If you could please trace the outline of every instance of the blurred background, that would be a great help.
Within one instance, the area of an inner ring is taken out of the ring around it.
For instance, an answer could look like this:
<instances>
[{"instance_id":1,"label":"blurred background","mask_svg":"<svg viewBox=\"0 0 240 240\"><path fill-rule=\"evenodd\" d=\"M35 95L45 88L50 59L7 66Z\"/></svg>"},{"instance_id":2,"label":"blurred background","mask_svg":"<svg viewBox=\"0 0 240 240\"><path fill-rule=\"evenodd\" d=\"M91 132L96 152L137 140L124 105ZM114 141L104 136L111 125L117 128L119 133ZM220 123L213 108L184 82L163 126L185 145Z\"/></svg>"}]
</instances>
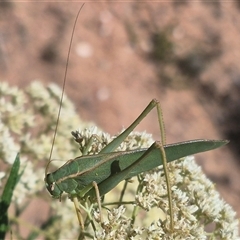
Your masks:
<instances>
[{"instance_id":1,"label":"blurred background","mask_svg":"<svg viewBox=\"0 0 240 240\"><path fill-rule=\"evenodd\" d=\"M163 110L168 143L202 138L211 139L229 139L231 144L221 149L197 155L196 159L210 179L214 181L222 197L240 214L240 169L239 164L240 124L240 46L240 1L224 2L216 1L207 3L203 1L192 2L185 0L166 2L129 2L115 3L107 2L98 3L86 2L80 14L74 35L68 68L67 82L65 92L75 104L78 112L82 119L93 122L107 132L116 134L133 121L153 98L157 98L161 103ZM74 22L81 3L71 2L5 2L0 2L0 81L6 81L23 89L32 81L38 79L45 83L54 82L61 86L63 80L70 40ZM153 134L154 139L160 139L157 115L153 111L136 129Z\"/></svg>"}]
</instances>

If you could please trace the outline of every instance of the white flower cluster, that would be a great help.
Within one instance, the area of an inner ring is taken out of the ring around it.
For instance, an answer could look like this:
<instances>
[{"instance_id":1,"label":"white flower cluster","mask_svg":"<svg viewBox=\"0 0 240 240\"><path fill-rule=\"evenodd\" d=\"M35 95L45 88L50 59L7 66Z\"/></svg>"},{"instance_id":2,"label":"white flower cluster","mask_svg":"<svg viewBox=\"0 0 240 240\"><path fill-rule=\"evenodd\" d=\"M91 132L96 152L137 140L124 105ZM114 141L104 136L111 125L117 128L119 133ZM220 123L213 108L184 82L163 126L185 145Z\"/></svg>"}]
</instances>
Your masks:
<instances>
[{"instance_id":1,"label":"white flower cluster","mask_svg":"<svg viewBox=\"0 0 240 240\"><path fill-rule=\"evenodd\" d=\"M131 219L126 217L124 214L125 214L125 208L123 205L118 208L112 209L112 211L108 211L108 219L102 223L102 228L98 231L96 233L96 238L94 239L104 239L108 240L121 239L129 239L129 231L131 228Z\"/></svg>"},{"instance_id":2,"label":"white flower cluster","mask_svg":"<svg viewBox=\"0 0 240 240\"><path fill-rule=\"evenodd\" d=\"M213 184L203 173L200 167L194 162L194 157L190 156L182 160L179 160L169 164L169 169L172 181L172 192L174 215L174 232L168 231L163 219L161 219L148 229L148 234L152 240L156 236L160 237L160 239L238 239L238 226L239 222L236 218L235 220L236 214L229 205L224 202L220 197ZM149 173L143 174L143 189L136 197L138 205L147 210L154 208L159 208L166 213L168 212L168 206L166 196L166 182L161 170L156 169ZM166 219L169 220L169 215L166 214ZM153 226L155 231L151 231ZM211 225L210 229L206 228Z\"/></svg>"},{"instance_id":3,"label":"white flower cluster","mask_svg":"<svg viewBox=\"0 0 240 240\"><path fill-rule=\"evenodd\" d=\"M174 216L174 231L171 231L169 225L170 221L167 190L165 177L161 167L152 170L142 174L138 177L139 183L138 187L134 186L135 189L142 189L136 193L135 201L135 205L146 211L140 211L136 218L135 224L132 224L131 217L131 212L125 210L124 204L116 209L114 208L105 213L107 218L99 227L95 233L95 239L195 239L238 239L238 228L239 222L236 218L236 213L221 199L212 182L206 178L200 167L195 163L193 155L168 164L172 188L172 197ZM143 133L138 133L132 132L125 140L116 151L130 150L149 147L153 141L150 135ZM78 133L87 145L94 133L94 139L102 139L102 141L97 141L93 144L99 144L95 149L101 150L103 146L101 142L109 143L111 140L110 136L95 128L88 130L84 130ZM96 222L99 222L99 213L95 211L94 215ZM148 212L153 210L154 214L148 216ZM126 193L135 191L131 187ZM140 216L144 213L144 217Z\"/></svg>"},{"instance_id":4,"label":"white flower cluster","mask_svg":"<svg viewBox=\"0 0 240 240\"><path fill-rule=\"evenodd\" d=\"M51 83L48 87L44 87L40 82L36 81L30 84L24 91L16 87L11 86L5 82L0 82L0 131L1 135L0 142L0 166L2 171L0 171L0 193L2 191L17 153L20 152L20 173L23 173L14 191L12 202L18 210L18 213L24 210L36 196L44 197L44 195L39 195L40 191L45 190L44 175L45 167L47 163L52 142L53 134L56 124L56 120L61 91L57 85ZM84 127L89 126L81 121L75 110L73 104L65 97L63 105L58 134L55 144L53 159L59 161L51 161L56 165L62 165L69 159L74 157L78 154L78 150L69 134L76 125ZM71 216L73 220L74 211Z\"/></svg>"},{"instance_id":5,"label":"white flower cluster","mask_svg":"<svg viewBox=\"0 0 240 240\"><path fill-rule=\"evenodd\" d=\"M152 138L152 135L145 132L135 132L137 131L130 133L128 136L121 144L117 149L117 151L123 151L134 150L142 148L146 148L148 147L154 142ZM115 139L118 136L114 136ZM122 131L124 131L123 129Z\"/></svg>"},{"instance_id":6,"label":"white flower cluster","mask_svg":"<svg viewBox=\"0 0 240 240\"><path fill-rule=\"evenodd\" d=\"M97 239L229 239L233 240L238 239L238 226L239 222L235 217L235 212L220 197L213 184L208 180L194 161L193 157L188 157L168 164L172 190L174 221L174 231L170 231L169 222L170 224L166 179L160 166L133 179L139 186L130 183L125 190L124 199L116 209L107 204L107 210L102 207L103 221L101 224L98 209L93 207L91 222L95 228L86 227L85 231ZM56 85L51 85L45 88L38 82L33 82L24 93L20 90L5 83L0 83L0 130L2 138L0 138L0 158L6 171L0 171L0 191L4 185L4 181L16 155L20 150L21 167L24 172L14 192L13 202L21 209L21 203L27 205L34 196L47 198L42 194L38 194L44 187L44 171L48 160L57 113L61 91ZM53 160L63 160L51 162L58 166L80 154L73 140L79 144L81 153L85 155L96 154L117 136L112 137L108 134L101 131L95 127L87 128L90 124L86 124L81 121L75 111L73 104L65 97L63 104L53 156ZM78 235L78 223L73 204L69 199L63 197L61 203L48 198L51 202L52 212L45 230L48 236L53 236L52 239L73 239ZM150 134L133 132L119 146L115 151L125 151L149 147L153 141ZM107 194L104 199L111 202L119 201L119 186ZM77 126L81 126L78 131L72 132L74 139L69 138L69 133Z\"/></svg>"},{"instance_id":7,"label":"white flower cluster","mask_svg":"<svg viewBox=\"0 0 240 240\"><path fill-rule=\"evenodd\" d=\"M84 155L90 155L99 153L105 146L117 137L118 136L113 136L112 138L109 134L104 132L100 130L95 126L92 126L92 127L81 130L72 131L72 134L75 140L79 145L80 146L79 148L80 152ZM130 133L124 141L117 147L116 151L125 151L132 150L149 147L153 142L152 137L152 135L145 132L133 132L135 133ZM124 131L123 129L122 132Z\"/></svg>"},{"instance_id":8,"label":"white flower cluster","mask_svg":"<svg viewBox=\"0 0 240 240\"><path fill-rule=\"evenodd\" d=\"M72 131L72 134L75 140L79 145L80 146L79 149L82 155L89 155L96 154L102 150L111 140L111 139L110 135L99 130L98 129L97 127L93 126L92 127L83 129L83 130Z\"/></svg>"}]
</instances>

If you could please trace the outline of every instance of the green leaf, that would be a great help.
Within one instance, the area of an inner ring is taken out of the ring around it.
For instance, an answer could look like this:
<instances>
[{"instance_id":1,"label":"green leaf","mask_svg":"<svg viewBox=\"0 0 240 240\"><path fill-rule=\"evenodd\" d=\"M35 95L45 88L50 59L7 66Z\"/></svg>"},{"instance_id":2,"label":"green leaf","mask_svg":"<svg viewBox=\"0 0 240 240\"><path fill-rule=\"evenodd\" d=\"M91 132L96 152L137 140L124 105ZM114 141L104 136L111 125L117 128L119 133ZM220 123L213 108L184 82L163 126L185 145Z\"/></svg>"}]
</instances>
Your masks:
<instances>
[{"instance_id":1,"label":"green leaf","mask_svg":"<svg viewBox=\"0 0 240 240\"><path fill-rule=\"evenodd\" d=\"M18 153L12 166L12 168L9 177L7 181L0 200L0 239L4 239L5 237L5 235L8 230L8 216L7 212L10 205L13 194L14 188L15 190L16 185L20 178L22 174L18 174L20 166L20 162L19 155Z\"/></svg>"}]
</instances>

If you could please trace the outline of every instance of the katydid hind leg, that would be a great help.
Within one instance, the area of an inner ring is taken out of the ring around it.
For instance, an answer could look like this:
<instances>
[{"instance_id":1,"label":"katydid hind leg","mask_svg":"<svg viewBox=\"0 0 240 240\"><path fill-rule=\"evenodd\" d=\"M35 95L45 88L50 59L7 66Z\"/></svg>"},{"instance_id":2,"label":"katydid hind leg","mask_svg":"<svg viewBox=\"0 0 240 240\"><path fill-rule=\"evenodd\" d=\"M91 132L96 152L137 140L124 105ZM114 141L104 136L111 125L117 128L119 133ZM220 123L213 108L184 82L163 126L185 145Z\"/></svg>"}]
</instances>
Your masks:
<instances>
[{"instance_id":1,"label":"katydid hind leg","mask_svg":"<svg viewBox=\"0 0 240 240\"><path fill-rule=\"evenodd\" d=\"M162 146L166 145L166 138L164 122L163 117L162 109L159 102L158 102L157 106L156 104L158 115L158 119L161 136L161 146L159 143L159 149L161 153L162 157L163 168L165 176L166 184L167 188L168 200L169 207L170 221L170 229L172 232L174 228L173 209L172 198L171 189L171 185L170 181L168 168L167 163L167 159L164 147Z\"/></svg>"},{"instance_id":2,"label":"katydid hind leg","mask_svg":"<svg viewBox=\"0 0 240 240\"><path fill-rule=\"evenodd\" d=\"M81 232L84 231L84 222L81 212L79 205L79 203L77 197L75 196L74 198L73 196L73 200L76 212L78 218L79 224L81 228Z\"/></svg>"},{"instance_id":3,"label":"katydid hind leg","mask_svg":"<svg viewBox=\"0 0 240 240\"><path fill-rule=\"evenodd\" d=\"M168 194L170 214L170 227L172 231L173 229L173 217L171 189L167 164L167 160L165 151L163 145L167 144L166 143L166 139L165 128L163 118L162 110L159 102L155 99L153 99L147 106L134 122L123 132L116 138L104 148L102 149L100 153L107 153L115 150L124 140L134 129L151 111L152 109L156 107L157 109L158 119L160 131L161 139L162 146L159 147L159 150L161 153L163 161L163 166L164 172L166 179L167 188ZM119 179L127 179L120 176L119 175ZM126 173L122 173L123 175Z\"/></svg>"}]
</instances>

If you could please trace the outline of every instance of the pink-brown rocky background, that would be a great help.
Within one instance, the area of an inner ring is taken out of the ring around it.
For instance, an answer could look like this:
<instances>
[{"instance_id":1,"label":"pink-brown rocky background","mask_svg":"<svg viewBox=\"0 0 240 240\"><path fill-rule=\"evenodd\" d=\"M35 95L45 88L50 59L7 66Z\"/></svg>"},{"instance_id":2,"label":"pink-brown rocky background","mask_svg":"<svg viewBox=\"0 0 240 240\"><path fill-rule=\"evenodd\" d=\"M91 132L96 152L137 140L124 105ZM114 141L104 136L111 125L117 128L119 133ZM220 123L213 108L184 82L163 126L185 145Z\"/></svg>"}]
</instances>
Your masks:
<instances>
[{"instance_id":1,"label":"pink-brown rocky background","mask_svg":"<svg viewBox=\"0 0 240 240\"><path fill-rule=\"evenodd\" d=\"M177 2L134 2L110 3L106 2L86 3L80 14L75 32L68 70L66 93L74 102L82 119L94 122L103 129L112 134L116 133L130 124L149 102L153 98L157 98L161 103L163 109L168 143L200 138L215 139L230 138L231 142L227 147L195 156L205 172L214 181L221 195L237 212L240 218L240 169L239 165L240 113L240 1L221 2L216 0L210 3L199 1L185 1ZM23 88L36 78L45 83L52 82L62 85L70 38L75 18L81 2L0 2L0 79ZM159 139L159 130L156 113L152 113L139 125L138 130L152 133L155 139ZM158 59L153 59L151 53L154 45L150 37L160 33L162 37L159 45L163 48ZM83 58L80 54L87 54Z\"/></svg>"}]
</instances>

